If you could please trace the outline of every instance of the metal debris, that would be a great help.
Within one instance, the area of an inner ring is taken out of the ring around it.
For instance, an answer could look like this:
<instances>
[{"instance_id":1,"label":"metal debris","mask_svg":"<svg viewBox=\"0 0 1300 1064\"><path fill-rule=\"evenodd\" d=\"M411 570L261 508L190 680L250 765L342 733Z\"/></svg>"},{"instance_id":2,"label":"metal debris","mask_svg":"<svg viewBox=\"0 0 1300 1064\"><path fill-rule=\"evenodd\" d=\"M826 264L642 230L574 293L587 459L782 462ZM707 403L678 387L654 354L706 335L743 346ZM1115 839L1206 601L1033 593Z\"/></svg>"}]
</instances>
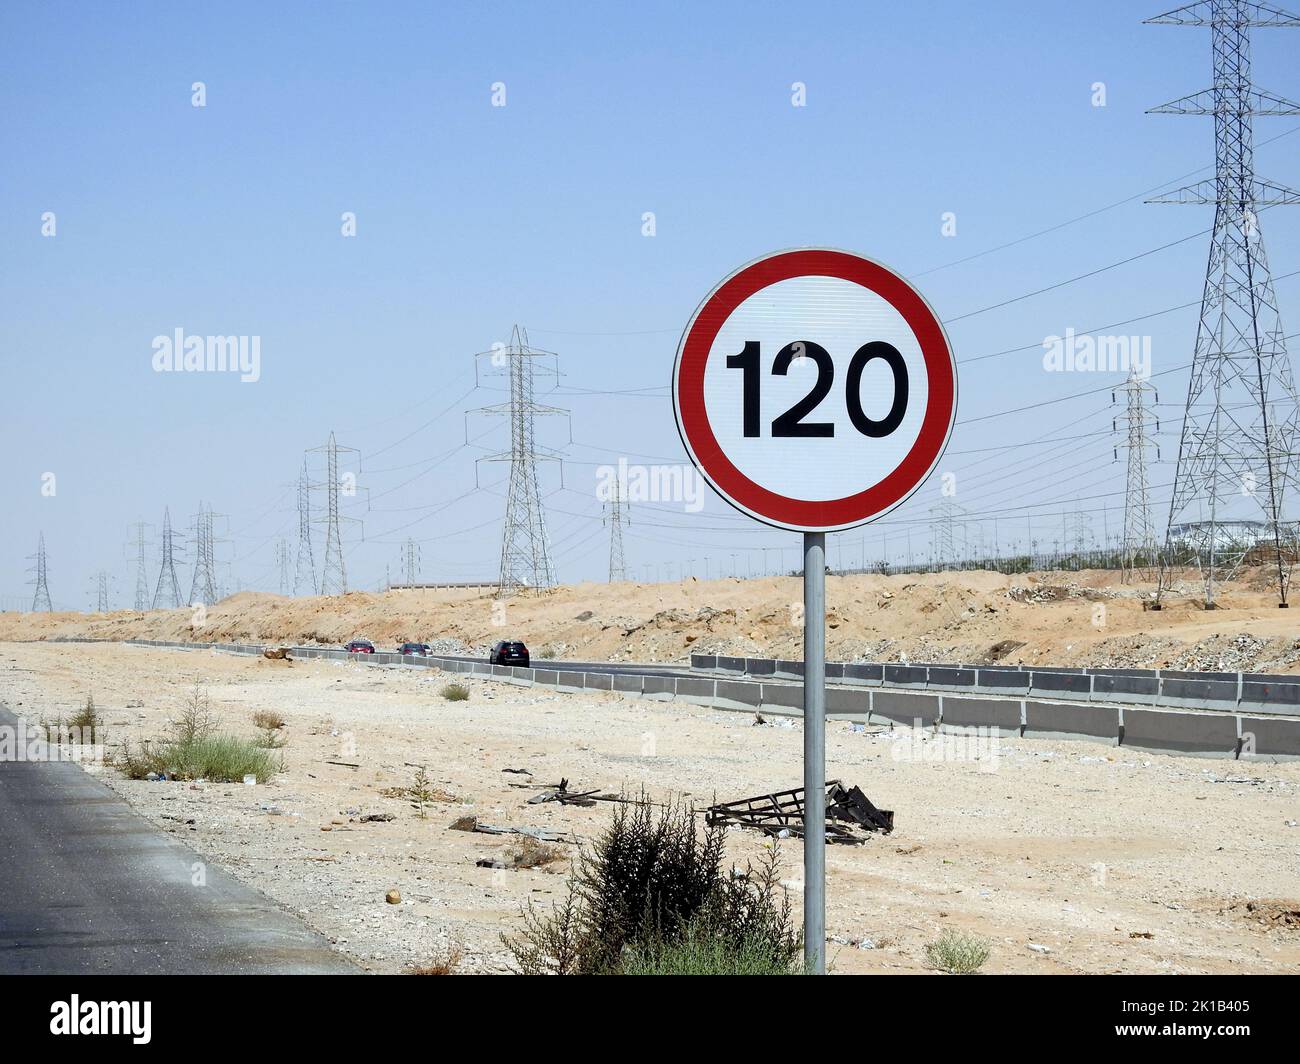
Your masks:
<instances>
[{"instance_id":1,"label":"metal debris","mask_svg":"<svg viewBox=\"0 0 1300 1064\"><path fill-rule=\"evenodd\" d=\"M802 837L804 833L804 789L800 787L711 806L706 810L706 822L711 825L722 824L756 828L770 835ZM893 831L893 811L876 808L858 787L846 788L838 779L826 783L826 821L825 830L828 841L854 844L865 842L868 834L878 831L887 834Z\"/></svg>"}]
</instances>

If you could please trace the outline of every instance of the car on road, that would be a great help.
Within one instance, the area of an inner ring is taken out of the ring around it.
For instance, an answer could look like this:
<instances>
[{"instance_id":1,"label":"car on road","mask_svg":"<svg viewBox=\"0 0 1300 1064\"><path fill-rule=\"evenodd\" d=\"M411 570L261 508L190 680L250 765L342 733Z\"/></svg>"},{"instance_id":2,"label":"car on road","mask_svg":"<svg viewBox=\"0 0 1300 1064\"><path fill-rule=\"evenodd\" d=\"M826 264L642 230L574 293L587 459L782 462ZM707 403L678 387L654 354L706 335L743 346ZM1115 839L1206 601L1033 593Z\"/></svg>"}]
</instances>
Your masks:
<instances>
[{"instance_id":1,"label":"car on road","mask_svg":"<svg viewBox=\"0 0 1300 1064\"><path fill-rule=\"evenodd\" d=\"M497 642L492 648L489 654L489 663L495 665L507 665L529 667L530 661L530 653L524 642L507 640Z\"/></svg>"},{"instance_id":2,"label":"car on road","mask_svg":"<svg viewBox=\"0 0 1300 1064\"><path fill-rule=\"evenodd\" d=\"M428 655L431 649L430 645L418 642L404 642L398 648L398 653L403 655L424 656Z\"/></svg>"},{"instance_id":3,"label":"car on road","mask_svg":"<svg viewBox=\"0 0 1300 1064\"><path fill-rule=\"evenodd\" d=\"M368 640L362 639L354 639L346 644L344 648L348 653L364 653L371 654L375 653L375 647L373 643Z\"/></svg>"}]
</instances>

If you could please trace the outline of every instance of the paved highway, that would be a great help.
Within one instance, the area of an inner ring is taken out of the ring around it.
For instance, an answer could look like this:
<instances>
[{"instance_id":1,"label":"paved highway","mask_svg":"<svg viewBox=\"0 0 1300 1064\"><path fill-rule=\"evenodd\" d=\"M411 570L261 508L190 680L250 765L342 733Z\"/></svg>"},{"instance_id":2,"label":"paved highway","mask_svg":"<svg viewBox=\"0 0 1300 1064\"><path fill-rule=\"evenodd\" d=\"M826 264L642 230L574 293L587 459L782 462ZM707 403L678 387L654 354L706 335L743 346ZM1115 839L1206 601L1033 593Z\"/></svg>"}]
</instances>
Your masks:
<instances>
[{"instance_id":1,"label":"paved highway","mask_svg":"<svg viewBox=\"0 0 1300 1064\"><path fill-rule=\"evenodd\" d=\"M138 973L143 974L355 973L359 970L289 913L209 862L205 867L206 885L193 885L199 855L139 817L114 793L75 763L0 760L0 974ZM16 729L19 719L0 706L0 729Z\"/></svg>"}]
</instances>

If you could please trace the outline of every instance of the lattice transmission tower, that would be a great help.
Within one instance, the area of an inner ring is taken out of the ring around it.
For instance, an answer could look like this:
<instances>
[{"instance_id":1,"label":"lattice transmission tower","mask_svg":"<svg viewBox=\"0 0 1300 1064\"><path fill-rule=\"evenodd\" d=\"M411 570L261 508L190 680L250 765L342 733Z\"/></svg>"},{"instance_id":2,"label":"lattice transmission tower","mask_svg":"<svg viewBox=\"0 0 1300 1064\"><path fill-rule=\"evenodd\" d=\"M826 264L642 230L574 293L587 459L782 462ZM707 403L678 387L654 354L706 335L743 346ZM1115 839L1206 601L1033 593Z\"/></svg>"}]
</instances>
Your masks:
<instances>
[{"instance_id":1,"label":"lattice transmission tower","mask_svg":"<svg viewBox=\"0 0 1300 1064\"><path fill-rule=\"evenodd\" d=\"M146 542L146 529L152 527L145 522L141 521L130 526L135 533L136 555L136 582L134 600L134 610L138 613L144 613L149 607L149 601Z\"/></svg>"},{"instance_id":2,"label":"lattice transmission tower","mask_svg":"<svg viewBox=\"0 0 1300 1064\"><path fill-rule=\"evenodd\" d=\"M276 543L275 560L279 575L279 593L283 596L289 596L292 592L293 583L291 553L287 541L281 537Z\"/></svg>"},{"instance_id":3,"label":"lattice transmission tower","mask_svg":"<svg viewBox=\"0 0 1300 1064\"><path fill-rule=\"evenodd\" d=\"M630 516L623 500L622 484L620 478L616 477L611 489L610 499L605 503L606 513L605 520L610 529L609 574L609 583L629 581L625 560L623 540L623 526L630 523Z\"/></svg>"},{"instance_id":4,"label":"lattice transmission tower","mask_svg":"<svg viewBox=\"0 0 1300 1064\"><path fill-rule=\"evenodd\" d=\"M294 595L303 595L308 588L313 596L319 594L319 584L316 576L311 533L311 510L310 495L311 487L306 459L305 458L297 484L298 541L295 571L292 590Z\"/></svg>"},{"instance_id":5,"label":"lattice transmission tower","mask_svg":"<svg viewBox=\"0 0 1300 1064\"><path fill-rule=\"evenodd\" d=\"M321 447L312 449L309 453L321 453L325 454L326 480L311 486L325 490L326 512L312 520L325 524L324 559L320 593L325 595L344 594L347 590L347 578L342 539L341 527L344 522L359 523L358 519L341 515L340 497L354 496L357 492L355 472L341 472L340 454L360 454L357 449L338 445L332 431L327 442Z\"/></svg>"},{"instance_id":6,"label":"lattice transmission tower","mask_svg":"<svg viewBox=\"0 0 1300 1064\"><path fill-rule=\"evenodd\" d=\"M96 591L96 613L105 613L109 611L109 572L100 569L95 575Z\"/></svg>"},{"instance_id":7,"label":"lattice transmission tower","mask_svg":"<svg viewBox=\"0 0 1300 1064\"><path fill-rule=\"evenodd\" d=\"M35 584L35 590L32 611L37 612L53 612L52 602L48 590L46 549L43 532L38 537L38 546L36 554L29 557L36 562L32 571L36 574L31 582Z\"/></svg>"},{"instance_id":8,"label":"lattice transmission tower","mask_svg":"<svg viewBox=\"0 0 1300 1064\"><path fill-rule=\"evenodd\" d=\"M931 539L935 565L942 569L955 568L959 562L959 544L964 536L959 537L957 527L966 512L949 497L945 496L940 502L930 509Z\"/></svg>"},{"instance_id":9,"label":"lattice transmission tower","mask_svg":"<svg viewBox=\"0 0 1300 1064\"><path fill-rule=\"evenodd\" d=\"M1133 374L1119 391L1123 398L1122 412L1113 420L1113 429L1119 438L1115 451L1116 461L1122 448L1126 452L1127 474L1121 552L1122 563L1121 580L1126 583L1133 578L1137 570L1151 567L1157 556L1159 547L1155 523L1152 516L1150 497L1149 466L1153 455L1158 462L1160 455L1155 436L1160 430L1159 422L1146 402L1149 395L1153 404L1158 403L1158 393L1152 385ZM1117 401L1117 394L1112 393L1112 402Z\"/></svg>"},{"instance_id":10,"label":"lattice transmission tower","mask_svg":"<svg viewBox=\"0 0 1300 1064\"><path fill-rule=\"evenodd\" d=\"M559 452L538 445L535 436L535 421L538 416L567 415L567 410L535 402L534 362L539 359L559 357L554 353L530 348L525 330L516 324L513 329L510 342L484 354L491 357L493 365L504 370L509 378L510 402L479 408L478 413L509 416L511 428L511 450L483 457L484 461L506 461L510 463L505 520L502 543L498 595L507 597L522 589L542 589L552 587L555 581L538 472L538 463L547 460L560 461Z\"/></svg>"},{"instance_id":11,"label":"lattice transmission tower","mask_svg":"<svg viewBox=\"0 0 1300 1064\"><path fill-rule=\"evenodd\" d=\"M408 537L402 546L401 561L405 584L409 587L413 587L419 582L420 566L420 546L413 538Z\"/></svg>"},{"instance_id":12,"label":"lattice transmission tower","mask_svg":"<svg viewBox=\"0 0 1300 1064\"><path fill-rule=\"evenodd\" d=\"M193 519L193 538L195 558L189 604L201 603L209 606L217 601L214 523L214 513L200 504L200 509Z\"/></svg>"},{"instance_id":13,"label":"lattice transmission tower","mask_svg":"<svg viewBox=\"0 0 1300 1064\"><path fill-rule=\"evenodd\" d=\"M165 608L177 608L184 604L175 567L175 559L176 549L174 531L171 524L169 508L165 508L161 534L161 562L159 576L152 604L152 609Z\"/></svg>"},{"instance_id":14,"label":"lattice transmission tower","mask_svg":"<svg viewBox=\"0 0 1300 1064\"><path fill-rule=\"evenodd\" d=\"M1210 27L1213 58L1213 87L1154 109L1153 113L1214 116L1217 173L1213 179L1158 197L1151 202L1215 205L1214 226L1156 604L1172 584L1174 566L1193 561L1202 574L1206 608L1214 608L1215 584L1231 577L1248 553L1274 570L1280 605L1285 606L1289 580L1289 534L1283 515L1284 501L1296 487L1292 449L1300 423L1300 414L1280 314L1259 225L1259 210L1276 205L1300 203L1300 193L1274 182L1255 178L1253 150L1253 116L1300 114L1300 106L1251 85L1251 28L1256 27L1300 27L1300 18L1270 4L1241 0L1202 0L1146 21L1150 23Z\"/></svg>"}]
</instances>

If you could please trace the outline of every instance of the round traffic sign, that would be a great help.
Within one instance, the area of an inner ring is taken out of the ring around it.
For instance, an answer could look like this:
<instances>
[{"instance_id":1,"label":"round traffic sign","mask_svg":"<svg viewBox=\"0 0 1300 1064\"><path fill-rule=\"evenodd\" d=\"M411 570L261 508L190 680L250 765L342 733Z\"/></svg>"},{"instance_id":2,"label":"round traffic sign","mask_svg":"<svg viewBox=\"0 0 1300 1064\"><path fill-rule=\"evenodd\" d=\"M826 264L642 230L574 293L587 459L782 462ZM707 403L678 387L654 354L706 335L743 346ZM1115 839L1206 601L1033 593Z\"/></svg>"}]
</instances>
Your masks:
<instances>
[{"instance_id":1,"label":"round traffic sign","mask_svg":"<svg viewBox=\"0 0 1300 1064\"><path fill-rule=\"evenodd\" d=\"M794 249L762 257L727 276L700 304L683 333L674 367L673 400L679 432L692 461L715 490L734 507L768 524L800 531L836 531L874 520L903 502L932 472L948 442L956 410L957 387L954 357L943 326L921 294L898 274L867 258L834 249Z\"/></svg>"}]
</instances>

